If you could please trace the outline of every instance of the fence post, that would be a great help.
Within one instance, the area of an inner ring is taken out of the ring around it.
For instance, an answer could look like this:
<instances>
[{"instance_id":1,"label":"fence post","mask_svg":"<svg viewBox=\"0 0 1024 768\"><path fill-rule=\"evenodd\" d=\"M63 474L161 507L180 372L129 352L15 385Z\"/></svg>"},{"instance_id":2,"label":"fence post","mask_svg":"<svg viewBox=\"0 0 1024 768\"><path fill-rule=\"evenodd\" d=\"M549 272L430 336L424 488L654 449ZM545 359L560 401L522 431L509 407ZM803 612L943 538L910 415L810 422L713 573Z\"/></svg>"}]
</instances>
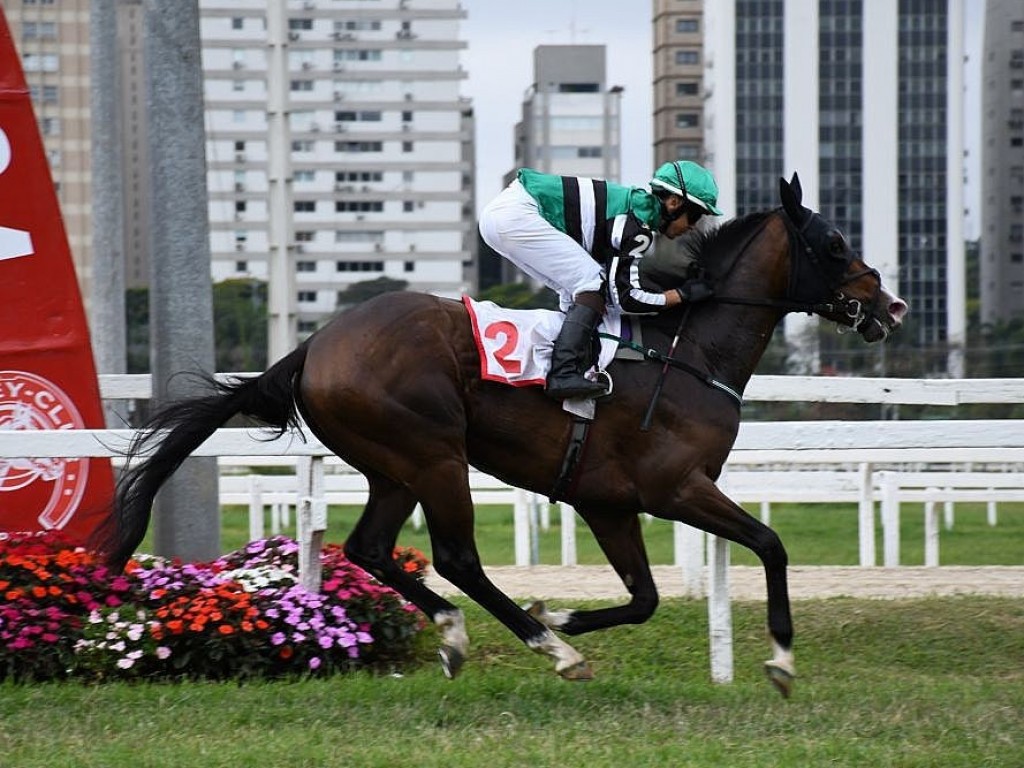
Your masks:
<instances>
[{"instance_id":1,"label":"fence post","mask_svg":"<svg viewBox=\"0 0 1024 768\"><path fill-rule=\"evenodd\" d=\"M874 499L873 471L871 463L860 463L859 468L859 490L858 515L860 567L872 567L876 565L876 550L874 514L875 510Z\"/></svg>"},{"instance_id":2,"label":"fence post","mask_svg":"<svg viewBox=\"0 0 1024 768\"><path fill-rule=\"evenodd\" d=\"M900 537L899 482L895 472L881 472L880 477L880 482L882 493L883 553L883 563L885 567L897 567L899 562Z\"/></svg>"},{"instance_id":3,"label":"fence post","mask_svg":"<svg viewBox=\"0 0 1024 768\"><path fill-rule=\"evenodd\" d=\"M716 683L728 683L733 681L733 643L728 571L729 565L729 545L728 540L715 536L709 536L707 549L709 577L708 605L711 673L712 681Z\"/></svg>"},{"instance_id":4,"label":"fence post","mask_svg":"<svg viewBox=\"0 0 1024 768\"><path fill-rule=\"evenodd\" d=\"M575 509L564 501L559 503L561 528L562 566L577 566L577 555L575 521Z\"/></svg>"},{"instance_id":5,"label":"fence post","mask_svg":"<svg viewBox=\"0 0 1024 768\"><path fill-rule=\"evenodd\" d=\"M526 566L530 564L530 534L528 493L524 489L516 488L514 492L514 540L515 562L516 566Z\"/></svg>"},{"instance_id":6,"label":"fence post","mask_svg":"<svg viewBox=\"0 0 1024 768\"><path fill-rule=\"evenodd\" d=\"M924 514L924 566L929 567L937 567L939 563L939 534L938 517L934 500L925 501ZM929 491L935 491L938 489L930 488Z\"/></svg>"},{"instance_id":7,"label":"fence post","mask_svg":"<svg viewBox=\"0 0 1024 768\"><path fill-rule=\"evenodd\" d=\"M264 511L262 499L261 480L260 475L250 475L248 479L249 493L249 541L255 541L264 538Z\"/></svg>"},{"instance_id":8,"label":"fence post","mask_svg":"<svg viewBox=\"0 0 1024 768\"><path fill-rule=\"evenodd\" d=\"M327 525L327 506L324 496L323 457L299 457L296 468L299 487L299 495L297 511L297 535L299 546L299 573L300 583L311 592L319 592L321 584L320 554L325 530Z\"/></svg>"},{"instance_id":9,"label":"fence post","mask_svg":"<svg viewBox=\"0 0 1024 768\"><path fill-rule=\"evenodd\" d=\"M994 527L997 523L997 503L994 499L987 502L987 524ZM991 491L994 489L988 489Z\"/></svg>"},{"instance_id":10,"label":"fence post","mask_svg":"<svg viewBox=\"0 0 1024 768\"><path fill-rule=\"evenodd\" d=\"M705 532L680 522L674 522L673 527L675 562L676 566L681 568L682 583L684 595L695 598L702 598L704 594Z\"/></svg>"}]
</instances>

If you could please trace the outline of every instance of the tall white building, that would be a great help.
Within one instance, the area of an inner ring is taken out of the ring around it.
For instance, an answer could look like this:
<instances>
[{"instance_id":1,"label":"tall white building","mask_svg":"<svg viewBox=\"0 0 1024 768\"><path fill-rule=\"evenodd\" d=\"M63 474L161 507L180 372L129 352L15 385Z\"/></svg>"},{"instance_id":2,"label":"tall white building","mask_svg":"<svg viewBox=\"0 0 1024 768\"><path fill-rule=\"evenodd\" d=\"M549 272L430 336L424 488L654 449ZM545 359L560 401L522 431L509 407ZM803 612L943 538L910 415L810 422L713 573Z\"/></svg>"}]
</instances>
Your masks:
<instances>
[{"instance_id":1,"label":"tall white building","mask_svg":"<svg viewBox=\"0 0 1024 768\"><path fill-rule=\"evenodd\" d=\"M948 358L938 354L928 366L931 372L959 375L966 328L963 194L963 0L735 0L704 3L706 155L721 187L719 205L732 216L777 206L779 177L799 172L806 205L818 209L846 232L854 246L910 304L911 312L901 333L922 349L948 349ZM802 315L787 318L787 339L807 338ZM808 372L818 370L817 350L813 343L799 353Z\"/></svg>"},{"instance_id":2,"label":"tall white building","mask_svg":"<svg viewBox=\"0 0 1024 768\"><path fill-rule=\"evenodd\" d=\"M467 15L456 0L288 0L282 19L268 16L268 0L201 0L213 279L247 277L270 278L294 291L292 310L301 337L337 309L339 294L353 284L383 277L406 282L410 289L455 297L473 289L472 106L459 93L465 74L460 64L459 22ZM280 281L270 257L280 258L289 281ZM274 160L275 139L286 148L287 158ZM273 45L276 22L283 22L280 48ZM274 205L287 209L275 214Z\"/></svg>"}]
</instances>

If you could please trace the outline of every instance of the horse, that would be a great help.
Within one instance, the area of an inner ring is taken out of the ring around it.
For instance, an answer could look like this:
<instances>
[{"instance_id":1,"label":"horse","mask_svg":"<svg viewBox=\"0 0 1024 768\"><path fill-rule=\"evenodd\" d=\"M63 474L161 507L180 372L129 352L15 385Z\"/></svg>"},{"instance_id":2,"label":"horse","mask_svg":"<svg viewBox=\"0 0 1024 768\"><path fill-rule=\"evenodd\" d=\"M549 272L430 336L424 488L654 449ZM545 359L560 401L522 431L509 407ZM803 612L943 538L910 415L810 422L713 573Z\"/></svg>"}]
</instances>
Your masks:
<instances>
[{"instance_id":1,"label":"horse","mask_svg":"<svg viewBox=\"0 0 1024 768\"><path fill-rule=\"evenodd\" d=\"M498 619L530 649L548 656L563 679L579 680L593 677L588 661L562 637L649 619L659 603L641 532L639 512L688 524L751 549L764 565L767 588L767 621L772 653L764 668L775 688L788 697L795 675L786 550L777 534L724 495L715 484L739 431L741 395L781 318L790 311L812 312L856 331L867 342L882 341L900 325L908 305L884 287L879 274L852 251L841 231L818 213L803 206L797 174L780 181L781 208L737 218L698 238L699 257L717 292L712 299L642 317L645 361L614 361L608 368L615 390L599 402L570 484L558 483L576 420L537 387L513 387L483 379L470 319L463 302L411 292L388 293L345 310L258 377L225 381L206 377L212 391L171 404L153 416L133 443L99 545L114 568L123 568L145 534L155 493L181 462L229 418L241 413L281 433L304 424L321 442L368 479L369 499L343 548L349 559L419 608L437 628L442 672L454 679L468 656L469 642L462 610L395 565L392 555L400 529L419 502L428 526L434 570ZM554 486L586 522L630 596L624 604L587 610L549 610L541 603L520 607L487 579L476 546L468 469L471 465L512 485L551 496ZM653 269L649 281L679 279Z\"/></svg>"}]
</instances>

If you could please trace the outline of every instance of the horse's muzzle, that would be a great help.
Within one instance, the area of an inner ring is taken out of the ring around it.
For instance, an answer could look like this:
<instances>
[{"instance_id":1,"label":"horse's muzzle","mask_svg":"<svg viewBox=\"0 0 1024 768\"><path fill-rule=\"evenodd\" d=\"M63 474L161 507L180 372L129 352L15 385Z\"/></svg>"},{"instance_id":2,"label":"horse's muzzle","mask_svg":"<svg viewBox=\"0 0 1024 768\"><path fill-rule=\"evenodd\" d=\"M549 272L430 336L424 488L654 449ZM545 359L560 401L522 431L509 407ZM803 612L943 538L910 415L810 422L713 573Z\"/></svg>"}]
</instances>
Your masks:
<instances>
[{"instance_id":1,"label":"horse's muzzle","mask_svg":"<svg viewBox=\"0 0 1024 768\"><path fill-rule=\"evenodd\" d=\"M882 286L870 316L858 329L863 339L870 343L884 340L903 323L903 318L909 310L907 302L892 293Z\"/></svg>"}]
</instances>

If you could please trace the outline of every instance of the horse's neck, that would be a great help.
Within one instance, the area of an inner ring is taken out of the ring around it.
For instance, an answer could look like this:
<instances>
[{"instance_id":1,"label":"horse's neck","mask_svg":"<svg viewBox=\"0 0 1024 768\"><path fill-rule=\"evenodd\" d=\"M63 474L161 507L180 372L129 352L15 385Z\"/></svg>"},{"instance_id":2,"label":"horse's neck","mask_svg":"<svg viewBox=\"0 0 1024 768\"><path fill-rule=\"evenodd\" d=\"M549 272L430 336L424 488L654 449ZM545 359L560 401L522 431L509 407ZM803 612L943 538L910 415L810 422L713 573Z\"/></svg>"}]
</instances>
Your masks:
<instances>
[{"instance_id":1,"label":"horse's neck","mask_svg":"<svg viewBox=\"0 0 1024 768\"><path fill-rule=\"evenodd\" d=\"M698 355L700 367L705 370L714 378L739 391L743 390L754 372L770 341L775 327L782 314L779 310L759 307L754 308L722 304L695 320L687 334L692 343L692 353Z\"/></svg>"},{"instance_id":2,"label":"horse's neck","mask_svg":"<svg viewBox=\"0 0 1024 768\"><path fill-rule=\"evenodd\" d=\"M775 307L713 303L703 311L695 311L689 334L693 351L701 357L700 364L710 375L740 391L745 387L769 344L775 327L785 312ZM788 280L788 237L781 219L770 220L735 252L733 264L716 289L721 297L780 300L785 297Z\"/></svg>"}]
</instances>

